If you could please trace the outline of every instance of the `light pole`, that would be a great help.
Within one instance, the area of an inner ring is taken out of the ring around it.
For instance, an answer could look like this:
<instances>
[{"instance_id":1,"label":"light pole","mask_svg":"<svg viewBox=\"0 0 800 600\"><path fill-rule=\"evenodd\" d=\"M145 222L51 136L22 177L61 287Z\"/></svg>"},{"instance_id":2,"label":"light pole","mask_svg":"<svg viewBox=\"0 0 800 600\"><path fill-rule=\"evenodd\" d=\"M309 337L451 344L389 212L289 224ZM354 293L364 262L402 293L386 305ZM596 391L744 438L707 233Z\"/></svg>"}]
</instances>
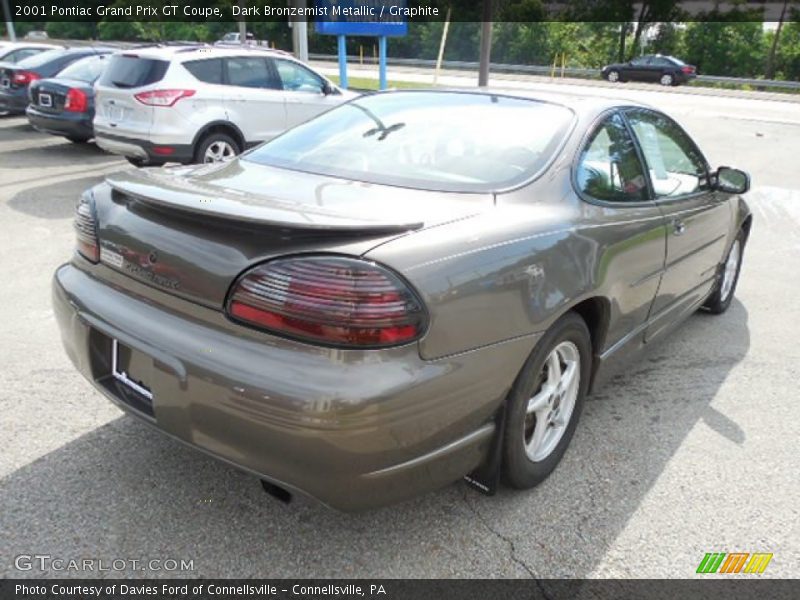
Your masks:
<instances>
[{"instance_id":1,"label":"light pole","mask_svg":"<svg viewBox=\"0 0 800 600\"><path fill-rule=\"evenodd\" d=\"M478 87L488 87L491 48L492 26L492 0L483 0L483 19L481 28L480 47L480 61Z\"/></svg>"},{"instance_id":2,"label":"light pole","mask_svg":"<svg viewBox=\"0 0 800 600\"><path fill-rule=\"evenodd\" d=\"M6 28L10 41L16 41L16 36L10 10L9 9L8 0L2 0L3 10L5 18L5 22Z\"/></svg>"}]
</instances>

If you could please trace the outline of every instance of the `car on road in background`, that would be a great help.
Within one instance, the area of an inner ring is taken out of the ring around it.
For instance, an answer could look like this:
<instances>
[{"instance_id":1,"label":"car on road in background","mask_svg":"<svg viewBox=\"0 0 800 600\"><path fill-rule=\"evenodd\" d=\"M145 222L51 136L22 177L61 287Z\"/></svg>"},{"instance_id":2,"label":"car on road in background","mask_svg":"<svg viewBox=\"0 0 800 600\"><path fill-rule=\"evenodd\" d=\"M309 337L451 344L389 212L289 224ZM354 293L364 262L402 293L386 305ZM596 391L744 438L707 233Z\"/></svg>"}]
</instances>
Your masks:
<instances>
[{"instance_id":1,"label":"car on road in background","mask_svg":"<svg viewBox=\"0 0 800 600\"><path fill-rule=\"evenodd\" d=\"M14 114L24 114L29 101L28 94L28 87L34 81L55 76L63 69L76 61L89 56L109 53L114 50L104 48L80 47L81 48L55 49L46 51L27 58L14 65L0 65L0 112L8 112Z\"/></svg>"},{"instance_id":2,"label":"car on road in background","mask_svg":"<svg viewBox=\"0 0 800 600\"><path fill-rule=\"evenodd\" d=\"M97 107L94 123L97 144L106 151L122 155L137 166L158 165L168 162L197 163L227 160L256 144L271 139L289 129L356 96L339 88L322 75L283 52L242 48L225 49L207 46L137 48L117 54L95 86Z\"/></svg>"},{"instance_id":3,"label":"car on road in background","mask_svg":"<svg viewBox=\"0 0 800 600\"><path fill-rule=\"evenodd\" d=\"M572 437L596 371L611 360L636 354L700 308L714 314L726 312L732 301L753 217L742 195L750 188L748 174L728 167L712 169L693 140L673 119L650 107L598 97L471 91L402 91L358 97L228 162L163 169L140 169L114 174L82 196L76 206L77 252L56 271L53 283L54 310L66 351L76 368L116 405L175 438L260 476L268 489L299 490L337 508L353 510L390 503L467 477L477 488L492 492L500 474L513 488L530 488L542 482L558 465Z\"/></svg>"},{"instance_id":4,"label":"car on road in background","mask_svg":"<svg viewBox=\"0 0 800 600\"><path fill-rule=\"evenodd\" d=\"M24 59L42 52L59 48L59 46L48 44L31 43L21 42L0 42L0 63L7 63L12 64L17 63Z\"/></svg>"},{"instance_id":5,"label":"car on road in background","mask_svg":"<svg viewBox=\"0 0 800 600\"><path fill-rule=\"evenodd\" d=\"M61 71L56 77L34 81L29 87L29 103L26 110L26 114L31 125L37 130L56 135L62 136L75 143L83 143L94 137L93 125L94 111L94 93L93 86L110 61L110 54L99 54L86 57L73 63Z\"/></svg>"},{"instance_id":6,"label":"car on road in background","mask_svg":"<svg viewBox=\"0 0 800 600\"><path fill-rule=\"evenodd\" d=\"M697 77L696 67L689 65L674 57L661 55L644 55L634 58L626 63L620 63L604 66L601 71L602 77L613 83L631 81L657 82L665 86L674 86L686 83Z\"/></svg>"},{"instance_id":7,"label":"car on road in background","mask_svg":"<svg viewBox=\"0 0 800 600\"><path fill-rule=\"evenodd\" d=\"M241 44L242 42L241 34L237 32L230 32L225 34L222 38L217 41L216 44L226 45L237 44ZM245 42L249 43L251 42L255 42L255 37L251 32L247 32L245 38Z\"/></svg>"},{"instance_id":8,"label":"car on road in background","mask_svg":"<svg viewBox=\"0 0 800 600\"><path fill-rule=\"evenodd\" d=\"M24 39L27 40L45 40L50 38L46 31L42 30L32 30L25 34Z\"/></svg>"}]
</instances>

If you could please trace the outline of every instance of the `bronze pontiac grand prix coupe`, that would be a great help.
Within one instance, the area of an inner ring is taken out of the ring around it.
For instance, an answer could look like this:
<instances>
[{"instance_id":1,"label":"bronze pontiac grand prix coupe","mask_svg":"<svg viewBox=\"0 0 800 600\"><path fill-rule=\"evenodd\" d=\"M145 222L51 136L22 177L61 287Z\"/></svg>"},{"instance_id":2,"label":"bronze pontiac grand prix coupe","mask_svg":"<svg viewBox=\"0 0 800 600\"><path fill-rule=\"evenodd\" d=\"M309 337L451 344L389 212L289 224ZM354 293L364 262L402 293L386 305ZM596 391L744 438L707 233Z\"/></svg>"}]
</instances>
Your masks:
<instances>
[{"instance_id":1,"label":"bronze pontiac grand prix coupe","mask_svg":"<svg viewBox=\"0 0 800 600\"><path fill-rule=\"evenodd\" d=\"M355 510L389 503L466 478L479 488L492 493L500 477L513 488L529 488L543 481L559 463L574 433L585 397L601 364L651 342L699 308L722 314L732 301L752 214L739 195L749 190L749 176L728 166L712 170L695 143L674 120L651 108L597 98L541 95L534 98L493 92L411 91L368 95L349 102L227 163L164 169L142 169L115 175L82 195L76 209L77 253L54 274L53 301L66 351L78 370L112 401L175 438L259 476L269 486L305 493L341 510Z\"/></svg>"}]
</instances>

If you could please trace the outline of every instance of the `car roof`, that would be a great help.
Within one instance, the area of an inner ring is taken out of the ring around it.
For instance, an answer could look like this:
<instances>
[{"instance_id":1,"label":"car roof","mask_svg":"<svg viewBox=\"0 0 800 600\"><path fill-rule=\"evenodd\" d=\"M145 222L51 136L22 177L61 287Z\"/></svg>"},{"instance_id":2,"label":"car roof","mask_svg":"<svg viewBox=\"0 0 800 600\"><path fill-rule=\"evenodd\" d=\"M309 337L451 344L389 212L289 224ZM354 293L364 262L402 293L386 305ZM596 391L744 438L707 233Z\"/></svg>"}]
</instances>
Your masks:
<instances>
[{"instance_id":1,"label":"car roof","mask_svg":"<svg viewBox=\"0 0 800 600\"><path fill-rule=\"evenodd\" d=\"M7 48L5 47L26 48L31 48L54 49L63 48L66 46L50 43L41 43L25 41L4 41L0 41L0 47Z\"/></svg>"},{"instance_id":2,"label":"car roof","mask_svg":"<svg viewBox=\"0 0 800 600\"><path fill-rule=\"evenodd\" d=\"M154 59L183 61L194 60L203 57L218 57L239 56L243 54L260 53L268 55L292 58L290 54L283 51L260 46L240 46L222 47L203 44L188 44L184 45L158 45L134 47L120 51L121 54L134 55Z\"/></svg>"}]
</instances>

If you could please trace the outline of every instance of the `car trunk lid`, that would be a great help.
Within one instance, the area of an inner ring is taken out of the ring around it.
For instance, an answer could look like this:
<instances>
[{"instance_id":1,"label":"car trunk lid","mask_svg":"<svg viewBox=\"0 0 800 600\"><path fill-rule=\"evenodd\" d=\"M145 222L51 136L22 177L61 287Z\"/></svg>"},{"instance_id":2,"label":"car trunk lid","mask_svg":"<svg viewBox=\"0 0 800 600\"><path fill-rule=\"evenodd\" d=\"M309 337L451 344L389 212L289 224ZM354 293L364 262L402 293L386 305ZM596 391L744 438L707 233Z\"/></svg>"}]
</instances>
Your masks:
<instances>
[{"instance_id":1,"label":"car trunk lid","mask_svg":"<svg viewBox=\"0 0 800 600\"><path fill-rule=\"evenodd\" d=\"M30 92L31 103L35 106L38 111L49 114L58 114L64 112L67 95L70 89L77 89L83 92L87 97L91 97L92 91L91 85L83 81L64 79L46 79L35 82L31 85Z\"/></svg>"},{"instance_id":2,"label":"car trunk lid","mask_svg":"<svg viewBox=\"0 0 800 600\"><path fill-rule=\"evenodd\" d=\"M221 308L231 284L241 273L259 262L283 255L310 252L329 252L359 255L395 236L469 216L494 205L492 194L462 194L424 191L362 183L259 165L242 159L223 164L169 169L144 169L111 176L105 192L96 199L101 261L135 279L209 307Z\"/></svg>"}]
</instances>

